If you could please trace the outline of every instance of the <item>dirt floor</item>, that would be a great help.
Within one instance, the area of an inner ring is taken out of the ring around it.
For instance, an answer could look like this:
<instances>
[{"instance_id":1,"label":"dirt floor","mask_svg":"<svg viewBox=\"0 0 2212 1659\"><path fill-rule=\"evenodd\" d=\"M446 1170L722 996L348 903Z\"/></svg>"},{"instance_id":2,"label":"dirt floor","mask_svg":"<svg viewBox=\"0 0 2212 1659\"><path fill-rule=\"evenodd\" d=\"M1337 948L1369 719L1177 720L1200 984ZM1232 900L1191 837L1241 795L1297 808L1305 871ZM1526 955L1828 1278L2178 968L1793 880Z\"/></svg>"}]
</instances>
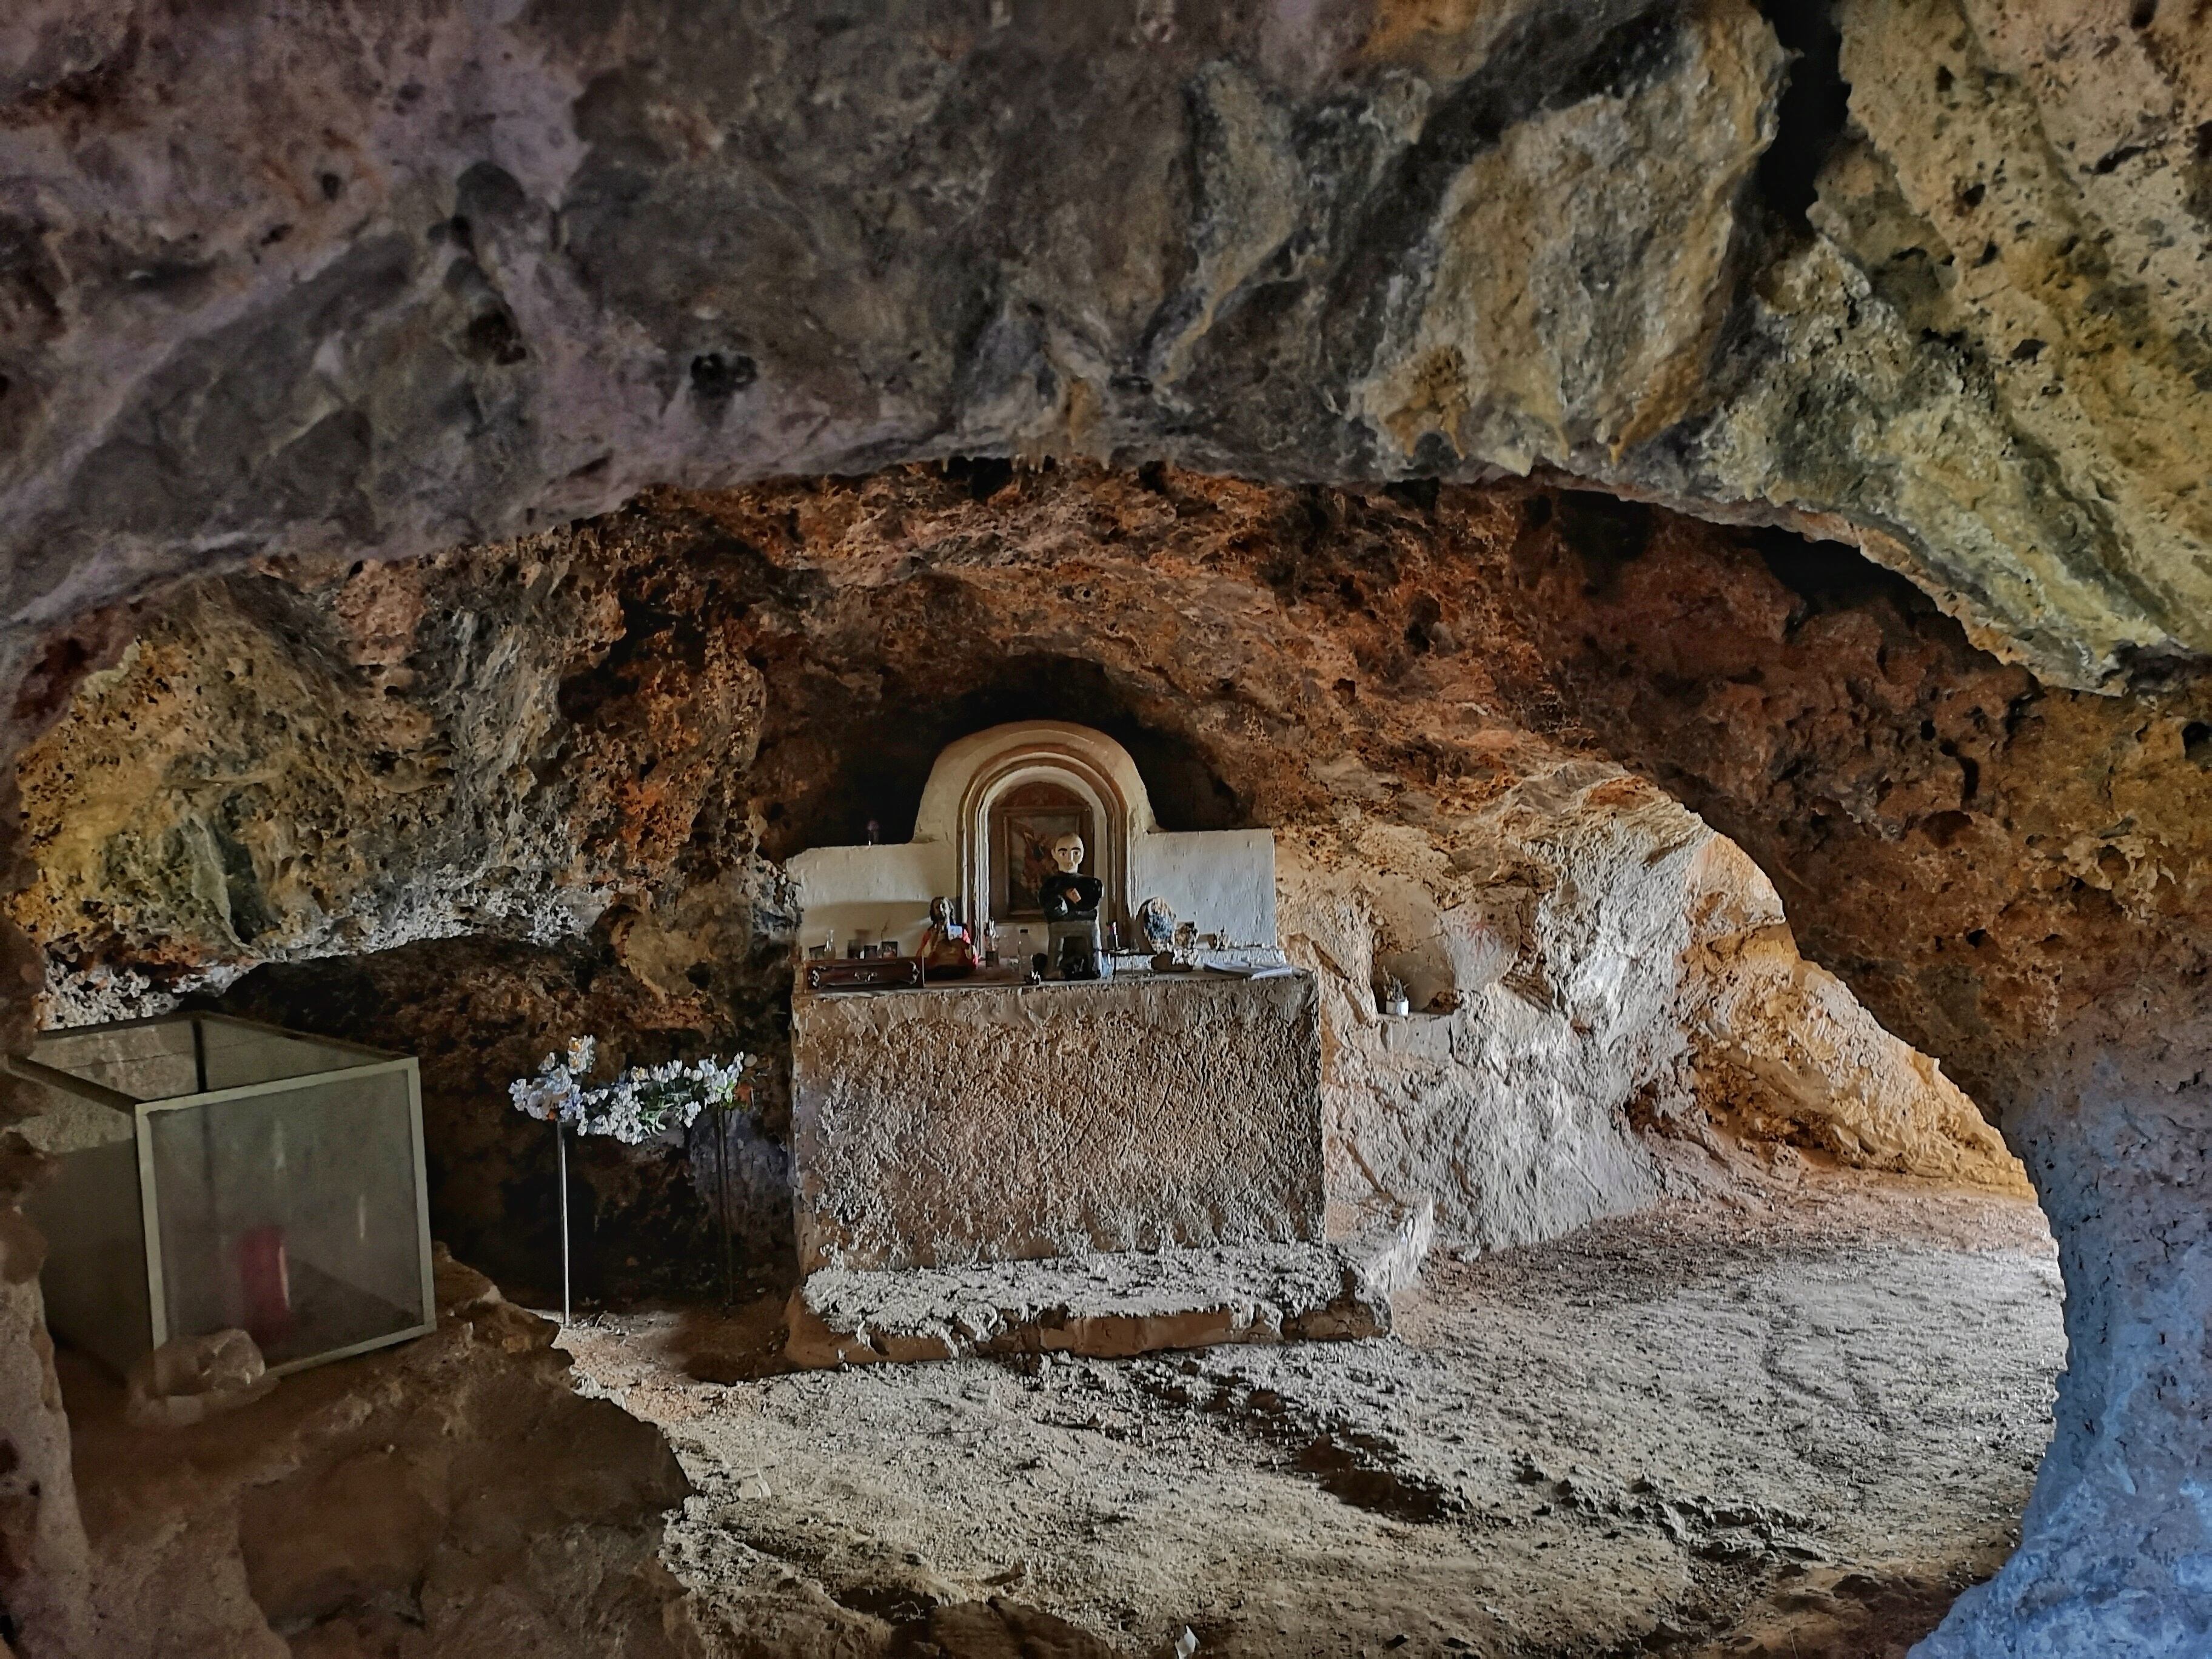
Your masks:
<instances>
[{"instance_id":1,"label":"dirt floor","mask_svg":"<svg viewBox=\"0 0 2212 1659\"><path fill-rule=\"evenodd\" d=\"M665 1427L699 1492L672 1526L665 1559L691 1586L719 1655L964 1651L946 1608L995 1597L1004 1607L978 1652L1173 1654L1187 1630L1199 1655L1776 1656L1778 1659L1891 1659L1930 1628L1960 1589L1993 1572L2008 1548L2049 1431L2052 1376L2063 1360L2059 1280L2048 1232L2033 1204L1880 1177L1811 1174L1792 1190L1678 1205L1473 1263L1431 1262L1385 1340L1216 1350L1121 1361L975 1362L774 1376L774 1304L731 1318L675 1313L591 1318L565 1334L584 1382Z\"/></svg>"}]
</instances>

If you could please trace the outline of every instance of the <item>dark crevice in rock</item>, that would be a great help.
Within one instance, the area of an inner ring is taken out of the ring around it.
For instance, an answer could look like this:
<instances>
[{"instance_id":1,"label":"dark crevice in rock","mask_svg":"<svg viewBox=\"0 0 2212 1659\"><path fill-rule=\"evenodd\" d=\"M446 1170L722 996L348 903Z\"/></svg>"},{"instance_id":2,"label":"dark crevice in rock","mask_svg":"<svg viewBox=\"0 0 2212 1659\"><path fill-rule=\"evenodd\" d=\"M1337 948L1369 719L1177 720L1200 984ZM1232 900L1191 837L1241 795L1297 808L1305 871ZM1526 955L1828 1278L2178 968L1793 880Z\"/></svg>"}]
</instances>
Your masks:
<instances>
[{"instance_id":1,"label":"dark crevice in rock","mask_svg":"<svg viewBox=\"0 0 2212 1659\"><path fill-rule=\"evenodd\" d=\"M1654 528L1656 513L1648 505L1597 492L1561 491L1557 507L1561 535L1583 564L1593 593L1608 592L1620 568L1641 556L1649 546Z\"/></svg>"},{"instance_id":2,"label":"dark crevice in rock","mask_svg":"<svg viewBox=\"0 0 2212 1659\"><path fill-rule=\"evenodd\" d=\"M1013 461L1006 458L954 456L942 465L945 476L964 483L973 501L985 501L1012 481L1016 469Z\"/></svg>"},{"instance_id":3,"label":"dark crevice in rock","mask_svg":"<svg viewBox=\"0 0 2212 1659\"><path fill-rule=\"evenodd\" d=\"M689 371L691 386L699 397L708 401L725 401L755 383L758 376L755 359L743 353L709 351L693 356Z\"/></svg>"},{"instance_id":4,"label":"dark crevice in rock","mask_svg":"<svg viewBox=\"0 0 2212 1659\"><path fill-rule=\"evenodd\" d=\"M1806 602L1806 614L1853 609L1884 600L1907 616L1933 615L1934 603L1909 580L1871 561L1847 544L1809 538L1778 526L1763 526L1749 531L1749 539L1774 579Z\"/></svg>"},{"instance_id":5,"label":"dark crevice in rock","mask_svg":"<svg viewBox=\"0 0 2212 1659\"><path fill-rule=\"evenodd\" d=\"M1792 54L1786 86L1777 109L1777 134L1759 162L1757 177L1759 196L1792 227L1809 229L1808 211L1817 197L1817 179L1829 152L1849 123L1849 88L1840 68L1841 35L1833 21L1828 0L1763 0L1759 9L1785 49Z\"/></svg>"},{"instance_id":6,"label":"dark crevice in rock","mask_svg":"<svg viewBox=\"0 0 2212 1659\"><path fill-rule=\"evenodd\" d=\"M58 331L62 319L57 295L65 280L47 244L48 228L40 222L9 215L0 215L0 299L21 325L27 321L41 332Z\"/></svg>"}]
</instances>

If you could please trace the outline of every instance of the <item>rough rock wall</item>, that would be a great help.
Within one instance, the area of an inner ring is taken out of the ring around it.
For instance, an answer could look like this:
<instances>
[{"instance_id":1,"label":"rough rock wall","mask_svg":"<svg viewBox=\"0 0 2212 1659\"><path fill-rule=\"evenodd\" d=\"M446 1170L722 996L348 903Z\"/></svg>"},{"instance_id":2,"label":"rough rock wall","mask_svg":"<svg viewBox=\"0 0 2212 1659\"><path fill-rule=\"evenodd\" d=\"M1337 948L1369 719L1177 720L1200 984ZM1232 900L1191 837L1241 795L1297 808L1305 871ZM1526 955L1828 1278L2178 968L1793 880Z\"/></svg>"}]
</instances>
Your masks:
<instances>
[{"instance_id":1,"label":"rough rock wall","mask_svg":"<svg viewBox=\"0 0 2212 1659\"><path fill-rule=\"evenodd\" d=\"M2033 1176L2060 1242L2071 1354L2058 1401L2058 1429L2014 1559L1928 1643L1934 1656L2191 1655L2212 1646L2212 1528L2190 1474L2212 1458L2203 1406L2211 1288L2202 1189L2212 1115L2202 1085L2212 951L2212 677L2179 665L2117 698L2053 690L1980 653L1912 590L1775 541L1734 544L1658 520L1632 556L1531 561L1521 597L1559 697L1620 755L1711 820L1784 883L1797 935L1899 1035L1937 1055L1992 1109Z\"/></svg>"},{"instance_id":2,"label":"rough rock wall","mask_svg":"<svg viewBox=\"0 0 2212 1659\"><path fill-rule=\"evenodd\" d=\"M53 958L57 1009L76 1013L258 969L230 994L236 1007L422 1053L437 1220L457 1249L527 1285L550 1259L550 1145L503 1097L550 1042L589 1030L638 1058L738 1044L781 1060L787 909L772 859L814 842L858 840L872 817L896 840L940 745L994 720L1047 714L1104 724L1130 738L1166 812L1278 826L1285 939L1322 977L1338 1219L1434 1200L1445 1243L1467 1250L1540 1238L1651 1200L1660 1173L1629 1121L1682 1128L1727 1055L1739 1061L1719 1091L1737 1121L1881 1166L2014 1184L2019 1173L1976 1111L1837 989L1802 974L1771 886L1688 812L1605 761L1573 755L1511 713L1547 696L1502 585L1524 496L1474 495L1449 545L1416 503L1074 469L1034 475L981 465L696 498L667 494L579 531L401 566L265 565L149 614L136 644L22 763L41 875L14 909ZM714 1185L710 1152L684 1183L665 1151L587 1151L592 1291L684 1281L714 1258L691 1188ZM788 1248L775 1152L748 1146L735 1210L756 1266ZM1623 526L1589 498L1539 493L1585 541L1613 548ZM1407 980L1422 1012L1404 1025L1378 1021L1371 988L1382 970ZM1859 1056L1852 1085L1820 1087L1811 1053ZM1768 947L1715 955L1728 937L1761 928Z\"/></svg>"},{"instance_id":3,"label":"rough rock wall","mask_svg":"<svg viewBox=\"0 0 2212 1659\"><path fill-rule=\"evenodd\" d=\"M71 1474L69 1424L64 1413L39 1280L46 1243L19 1207L29 1185L41 1177L41 1159L13 1132L0 1146L6 1182L0 1199L0 1340L8 1358L0 1364L0 1424L4 1424L5 1474L0 1475L0 1601L12 1624L57 1655L88 1650L88 1607L91 1560Z\"/></svg>"},{"instance_id":4,"label":"rough rock wall","mask_svg":"<svg viewBox=\"0 0 2212 1659\"><path fill-rule=\"evenodd\" d=\"M439 1330L355 1364L300 1373L246 1413L151 1435L125 1422L120 1388L81 1364L70 1382L94 1568L84 1644L55 1651L119 1659L222 1654L228 1659L331 1659L370 1654L493 1659L521 1653L573 1659L701 1659L705 1650L684 1591L658 1559L661 1516L691 1492L660 1431L610 1403L574 1393L550 1325L504 1301L481 1275L441 1259Z\"/></svg>"},{"instance_id":5,"label":"rough rock wall","mask_svg":"<svg viewBox=\"0 0 2212 1659\"><path fill-rule=\"evenodd\" d=\"M135 0L31 0L0 23L8 193L0 238L0 533L15 553L0 613L18 625L58 623L173 573L269 552L419 553L609 508L647 483L711 484L959 453L1081 453L1282 478L1472 477L1543 465L1719 513L1814 524L1913 574L1994 648L2065 684L2104 681L2136 657L2210 646L2197 382L2205 372L2208 52L2186 8L2098 0L1846 0L1833 32L1786 8L1796 64L1749 0L1515 0L1480 7L1359 0L1245 9L1147 0L1074 7L946 0L908 16L682 0L483 9L447 0L307 15L268 3L173 11Z\"/></svg>"},{"instance_id":6,"label":"rough rock wall","mask_svg":"<svg viewBox=\"0 0 2212 1659\"><path fill-rule=\"evenodd\" d=\"M1702 939L1685 968L1681 1023L1692 1036L1692 1094L1705 1114L1754 1140L1800 1143L1820 1148L1844 1163L1980 1184L2004 1184L1990 1165L1987 1121L1972 1100L1942 1073L1940 1064L1881 1028L1834 975L1801 957L1785 927L1771 919L1756 926ZM2026 1175L2012 1164L2004 1171L2024 1188ZM1723 842L1735 859L1744 858L1732 842Z\"/></svg>"},{"instance_id":7,"label":"rough rock wall","mask_svg":"<svg viewBox=\"0 0 2212 1659\"><path fill-rule=\"evenodd\" d=\"M2180 991L2153 978L2073 1022L2051 1049L2008 1120L2008 1133L2033 1168L2059 1241L2070 1355L2057 1405L2057 1433L2022 1522L2022 1546L1996 1578L1962 1596L1951 1618L1926 1644L1924 1659L1960 1659L1987 1653L2185 1656L2212 1650L2212 1528L2203 1473L2212 1452L2212 1217L2205 1200L2206 1170L2212 1168L2212 1095L2203 1060L2212 1039L2201 981Z\"/></svg>"},{"instance_id":8,"label":"rough rock wall","mask_svg":"<svg viewBox=\"0 0 2212 1659\"><path fill-rule=\"evenodd\" d=\"M13 1640L32 1659L83 1653L90 1645L92 1563L72 1471L70 1438L38 1278L46 1241L22 1214L22 1200L51 1169L12 1127L40 1109L39 1090L0 1073L0 1607L15 1627ZM0 749L16 755L43 726L60 715L87 665L120 649L125 637L95 617L77 628L57 631L0 710ZM9 1052L26 1053L38 1030L38 985L45 975L38 947L11 921L0 921L0 956L9 994L0 997L0 1037ZM28 878L20 852L21 816L13 775L0 778L0 871L11 888Z\"/></svg>"},{"instance_id":9,"label":"rough rock wall","mask_svg":"<svg viewBox=\"0 0 2212 1659\"><path fill-rule=\"evenodd\" d=\"M479 931L551 944L599 920L618 879L637 884L671 867L708 804L704 796L745 760L758 725L759 677L723 637L655 626L650 589L629 595L634 617L605 580L572 578L573 546L550 544L436 559L407 569L331 567L283 579L249 572L191 590L76 695L66 766L27 774L35 878L18 915L68 916L91 963L93 978L60 983L64 1005L88 1015L127 1001L137 983L100 977L100 940L131 938L141 981L149 971L381 951L411 941Z\"/></svg>"},{"instance_id":10,"label":"rough rock wall","mask_svg":"<svg viewBox=\"0 0 2212 1659\"><path fill-rule=\"evenodd\" d=\"M1927 1057L1885 1031L1834 977L1798 956L1774 888L1742 852L1666 797L1601 764L1584 761L1528 781L1475 816L1449 856L1405 826L1366 823L1357 835L1358 860L1310 861L1294 842L1279 854L1285 945L1322 975L1329 1047L1325 1091L1333 1115L1332 1196L1342 1220L1434 1203L1439 1246L1464 1253L1538 1241L1652 1202L1668 1185L1668 1165L1647 1131L1711 1142L1714 1129L1760 1146L1801 1145L1851 1164L2024 1191L2025 1176L1974 1103ZM1408 984L1418 1012L1405 1021L1380 1017L1370 988L1379 966Z\"/></svg>"}]
</instances>

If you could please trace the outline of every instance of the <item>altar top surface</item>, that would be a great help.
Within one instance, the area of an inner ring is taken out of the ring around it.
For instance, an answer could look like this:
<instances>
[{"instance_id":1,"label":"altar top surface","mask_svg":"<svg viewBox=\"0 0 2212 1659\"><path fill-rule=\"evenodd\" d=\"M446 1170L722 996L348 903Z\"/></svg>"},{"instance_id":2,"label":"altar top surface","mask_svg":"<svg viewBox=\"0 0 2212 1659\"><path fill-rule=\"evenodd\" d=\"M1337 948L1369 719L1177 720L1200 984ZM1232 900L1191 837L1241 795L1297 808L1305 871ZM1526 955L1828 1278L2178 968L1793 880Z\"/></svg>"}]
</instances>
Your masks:
<instances>
[{"instance_id":1,"label":"altar top surface","mask_svg":"<svg viewBox=\"0 0 2212 1659\"><path fill-rule=\"evenodd\" d=\"M806 986L801 975L794 987L794 997L836 1001L866 999L896 999L981 992L1079 994L1139 987L1219 987L1311 978L1305 969L1277 966L1249 972L1203 964L1184 972L1163 972L1144 968L1117 968L1110 980L1072 980L973 977L932 980L922 985L813 989Z\"/></svg>"}]
</instances>

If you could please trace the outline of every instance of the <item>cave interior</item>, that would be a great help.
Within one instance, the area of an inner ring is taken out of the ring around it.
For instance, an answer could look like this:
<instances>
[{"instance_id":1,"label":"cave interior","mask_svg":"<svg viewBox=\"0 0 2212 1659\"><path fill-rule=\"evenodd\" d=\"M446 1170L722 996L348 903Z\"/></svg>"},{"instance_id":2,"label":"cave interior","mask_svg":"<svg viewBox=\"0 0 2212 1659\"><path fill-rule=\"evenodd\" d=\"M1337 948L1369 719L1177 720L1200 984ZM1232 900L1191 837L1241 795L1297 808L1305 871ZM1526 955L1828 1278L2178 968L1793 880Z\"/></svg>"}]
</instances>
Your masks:
<instances>
[{"instance_id":1,"label":"cave interior","mask_svg":"<svg viewBox=\"0 0 2212 1659\"><path fill-rule=\"evenodd\" d=\"M23 1659L681 1659L1416 1654L1510 1659L2207 1659L2212 1642L2212 35L2171 0L1328 0L1304 5L938 0L905 13L670 0L345 10L35 0L0 26L0 684L8 690L0 1099L0 1646Z\"/></svg>"}]
</instances>

